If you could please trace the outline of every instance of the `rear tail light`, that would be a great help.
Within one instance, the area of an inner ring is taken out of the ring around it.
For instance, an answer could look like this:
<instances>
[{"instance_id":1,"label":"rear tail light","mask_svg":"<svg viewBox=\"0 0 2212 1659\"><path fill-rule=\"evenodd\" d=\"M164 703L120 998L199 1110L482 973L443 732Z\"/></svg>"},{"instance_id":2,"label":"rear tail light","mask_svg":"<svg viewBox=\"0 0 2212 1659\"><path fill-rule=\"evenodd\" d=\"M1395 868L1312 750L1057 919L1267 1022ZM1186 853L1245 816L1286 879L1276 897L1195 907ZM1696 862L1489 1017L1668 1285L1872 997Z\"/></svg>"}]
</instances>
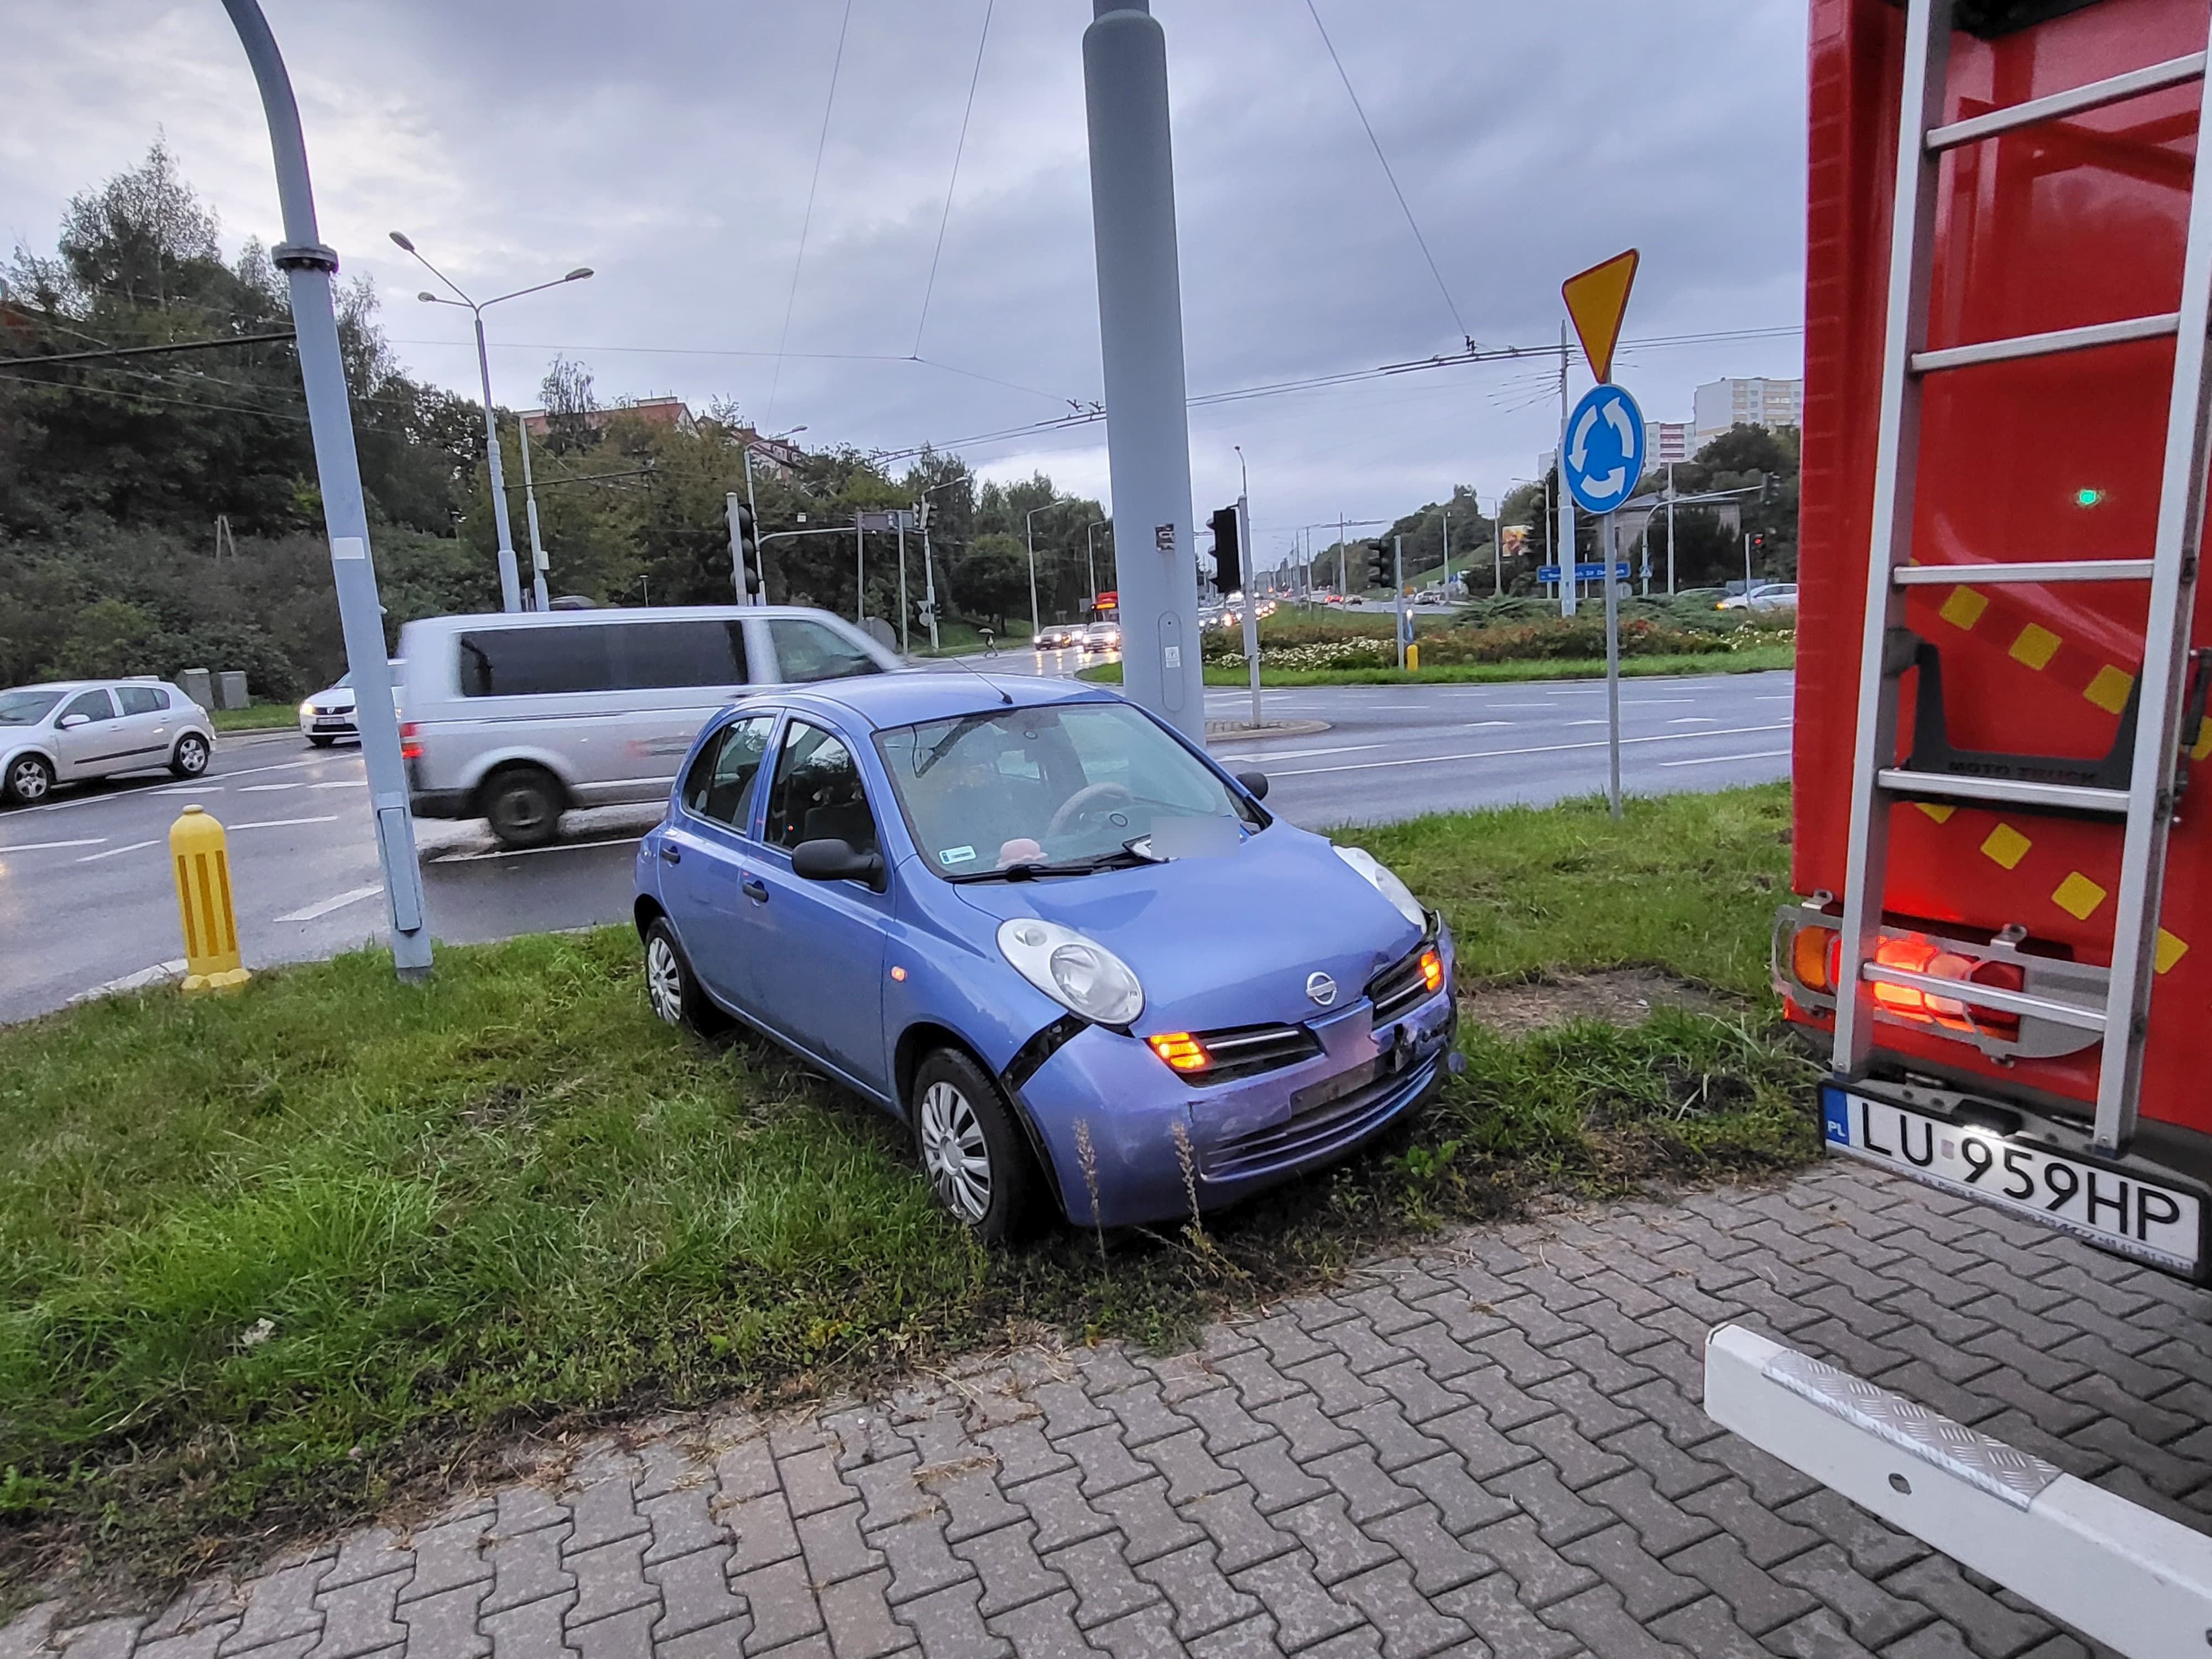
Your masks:
<instances>
[{"instance_id":1,"label":"rear tail light","mask_svg":"<svg viewBox=\"0 0 2212 1659\"><path fill-rule=\"evenodd\" d=\"M1796 930L1791 940L1790 967L1800 983L1814 992L1833 992L1841 938L1834 929L1818 927L1802 927Z\"/></svg>"},{"instance_id":2,"label":"rear tail light","mask_svg":"<svg viewBox=\"0 0 2212 1659\"><path fill-rule=\"evenodd\" d=\"M1971 953L1971 947L1952 940L1936 941L1915 933L1883 936L1872 957L1875 967L2010 992L2023 991L2026 975L2017 963L1982 959ZM1883 1014L1892 1018L1966 1035L2016 1042L2020 1030L2019 1015L1985 1007L1931 988L1875 978L1870 983L1871 995ZM1790 939L1790 972L1804 990L1826 996L1841 995L1841 936L1833 927L1800 927Z\"/></svg>"},{"instance_id":3,"label":"rear tail light","mask_svg":"<svg viewBox=\"0 0 2212 1659\"><path fill-rule=\"evenodd\" d=\"M404 722L400 726L401 753L403 759L419 759L423 750L418 736L419 727L416 722Z\"/></svg>"}]
</instances>

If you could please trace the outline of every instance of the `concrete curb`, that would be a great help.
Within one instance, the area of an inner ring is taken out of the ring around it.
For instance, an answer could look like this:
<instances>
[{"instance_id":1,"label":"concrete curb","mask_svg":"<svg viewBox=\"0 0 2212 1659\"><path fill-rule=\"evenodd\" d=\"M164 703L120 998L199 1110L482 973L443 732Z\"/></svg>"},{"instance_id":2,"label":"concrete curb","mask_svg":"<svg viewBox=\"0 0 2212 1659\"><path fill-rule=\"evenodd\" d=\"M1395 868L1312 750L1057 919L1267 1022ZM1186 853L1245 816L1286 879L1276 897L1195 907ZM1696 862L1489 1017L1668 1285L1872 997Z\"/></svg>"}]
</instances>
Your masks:
<instances>
[{"instance_id":1,"label":"concrete curb","mask_svg":"<svg viewBox=\"0 0 2212 1659\"><path fill-rule=\"evenodd\" d=\"M1252 722L1209 720L1206 723L1206 741L1209 746L1222 743L1305 737L1331 730L1331 722L1316 720Z\"/></svg>"}]
</instances>

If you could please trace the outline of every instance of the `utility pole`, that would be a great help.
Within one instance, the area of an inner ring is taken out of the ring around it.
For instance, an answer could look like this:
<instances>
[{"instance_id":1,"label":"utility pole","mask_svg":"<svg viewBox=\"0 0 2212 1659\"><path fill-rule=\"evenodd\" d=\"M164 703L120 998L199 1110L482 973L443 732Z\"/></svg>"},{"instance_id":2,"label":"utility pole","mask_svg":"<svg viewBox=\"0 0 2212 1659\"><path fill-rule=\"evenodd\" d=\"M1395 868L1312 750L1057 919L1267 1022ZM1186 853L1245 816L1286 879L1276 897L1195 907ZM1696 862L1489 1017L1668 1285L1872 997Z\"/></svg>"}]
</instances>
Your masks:
<instances>
[{"instance_id":1,"label":"utility pole","mask_svg":"<svg viewBox=\"0 0 2212 1659\"><path fill-rule=\"evenodd\" d=\"M289 76L258 0L223 0L258 85L271 139L284 237L270 256L286 277L348 664L352 678L395 968L402 981L427 979L431 969L431 942L415 846L409 790L404 766L347 389L331 289L338 258L319 239L303 136Z\"/></svg>"},{"instance_id":2,"label":"utility pole","mask_svg":"<svg viewBox=\"0 0 2212 1659\"><path fill-rule=\"evenodd\" d=\"M1024 528L1028 555L1030 589L1032 611L1032 645L1041 631L1041 615L1039 608L1033 521L1036 514L1060 504L1053 500L1039 508L1030 510L1025 516Z\"/></svg>"},{"instance_id":3,"label":"utility pole","mask_svg":"<svg viewBox=\"0 0 2212 1659\"><path fill-rule=\"evenodd\" d=\"M1402 671L1406 663L1407 605L1402 563L1402 535L1394 535L1394 594L1395 621L1397 665Z\"/></svg>"},{"instance_id":4,"label":"utility pole","mask_svg":"<svg viewBox=\"0 0 2212 1659\"><path fill-rule=\"evenodd\" d=\"M1671 461L1668 464L1668 487L1667 515L1668 541L1668 592L1670 597L1677 593L1677 575L1674 508L1675 505L1674 463Z\"/></svg>"},{"instance_id":5,"label":"utility pole","mask_svg":"<svg viewBox=\"0 0 2212 1659\"><path fill-rule=\"evenodd\" d=\"M1440 590L1448 590L1450 578L1449 563L1449 506L1442 509L1443 537L1442 544L1443 554L1443 572L1440 580Z\"/></svg>"},{"instance_id":6,"label":"utility pole","mask_svg":"<svg viewBox=\"0 0 2212 1659\"><path fill-rule=\"evenodd\" d=\"M865 529L861 515L856 509L855 526L856 570L856 599L855 618L856 625L865 623Z\"/></svg>"},{"instance_id":7,"label":"utility pole","mask_svg":"<svg viewBox=\"0 0 2212 1659\"><path fill-rule=\"evenodd\" d=\"M1339 563L1339 591L1340 597L1346 599L1350 597L1346 573L1346 520L1340 513L1340 534L1338 539Z\"/></svg>"},{"instance_id":8,"label":"utility pole","mask_svg":"<svg viewBox=\"0 0 2212 1659\"><path fill-rule=\"evenodd\" d=\"M535 499L526 419L518 415L518 429L525 485L526 520L532 552L534 607L541 614L548 610L547 558L542 545L538 505Z\"/></svg>"},{"instance_id":9,"label":"utility pole","mask_svg":"<svg viewBox=\"0 0 2212 1659\"><path fill-rule=\"evenodd\" d=\"M1575 538L1574 507L1571 491L1563 487L1558 492L1558 550L1556 560L1561 570L1560 592L1562 617L1575 616L1579 587L1575 571L1577 557ZM1560 414L1559 446L1555 456L1555 470L1564 483L1569 408L1568 374L1571 356L1566 324L1562 323L1560 331L1561 364L1559 376Z\"/></svg>"},{"instance_id":10,"label":"utility pole","mask_svg":"<svg viewBox=\"0 0 2212 1659\"><path fill-rule=\"evenodd\" d=\"M898 606L900 626L900 649L902 656L908 653L908 610L906 550L906 533L908 514L902 511L897 516Z\"/></svg>"},{"instance_id":11,"label":"utility pole","mask_svg":"<svg viewBox=\"0 0 2212 1659\"><path fill-rule=\"evenodd\" d=\"M1744 532L1742 537L1745 573L1745 586L1744 591L1747 605L1749 596L1752 591L1753 576L1752 567L1752 538L1749 532Z\"/></svg>"},{"instance_id":12,"label":"utility pole","mask_svg":"<svg viewBox=\"0 0 2212 1659\"><path fill-rule=\"evenodd\" d=\"M934 587L929 527L932 508L926 490L918 500L916 508L922 532L922 552L925 571L925 589L924 604L929 631L931 650L933 653L939 649L938 603Z\"/></svg>"},{"instance_id":13,"label":"utility pole","mask_svg":"<svg viewBox=\"0 0 2212 1659\"><path fill-rule=\"evenodd\" d=\"M1196 740L1204 738L1204 705L1197 638L1197 582L1194 562L1187 392L1164 31L1144 0L1093 0L1094 16L1082 40L1112 498L1117 523L1137 526L1131 558L1116 565L1126 694ZM1141 539L1150 526L1151 555Z\"/></svg>"},{"instance_id":14,"label":"utility pole","mask_svg":"<svg viewBox=\"0 0 2212 1659\"><path fill-rule=\"evenodd\" d=\"M1503 522L1503 510L1505 501L1505 494L1502 489L1493 522L1493 557L1494 597L1502 597L1502 568L1504 526Z\"/></svg>"}]
</instances>

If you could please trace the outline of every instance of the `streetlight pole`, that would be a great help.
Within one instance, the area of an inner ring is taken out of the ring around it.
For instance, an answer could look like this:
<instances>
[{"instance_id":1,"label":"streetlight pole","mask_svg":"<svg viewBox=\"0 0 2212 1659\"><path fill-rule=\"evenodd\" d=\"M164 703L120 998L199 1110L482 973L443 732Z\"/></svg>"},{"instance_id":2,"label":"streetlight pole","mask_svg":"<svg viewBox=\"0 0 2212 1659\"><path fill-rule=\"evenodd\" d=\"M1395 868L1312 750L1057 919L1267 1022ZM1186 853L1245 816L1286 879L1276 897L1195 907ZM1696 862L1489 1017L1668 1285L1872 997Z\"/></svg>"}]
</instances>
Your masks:
<instances>
[{"instance_id":1,"label":"streetlight pole","mask_svg":"<svg viewBox=\"0 0 2212 1659\"><path fill-rule=\"evenodd\" d=\"M1091 522L1086 526L1086 562L1090 601L1087 610L1095 612L1098 608L1097 602L1098 590L1096 579L1095 556L1095 530L1110 525L1112 520L1109 518Z\"/></svg>"},{"instance_id":2,"label":"streetlight pole","mask_svg":"<svg viewBox=\"0 0 2212 1659\"><path fill-rule=\"evenodd\" d=\"M483 394L489 474L498 544L498 559L503 611L514 613L523 609L509 514L506 501L502 458L495 422L483 312L494 305L570 283L590 278L594 273L590 267L578 267L561 277L508 293L482 302L476 301L423 256L406 234L392 230L390 240L416 259L458 297L452 300L424 290L417 295L422 302L463 306L472 313ZM540 605L544 603L544 584L541 577L536 586Z\"/></svg>"},{"instance_id":3,"label":"streetlight pole","mask_svg":"<svg viewBox=\"0 0 2212 1659\"><path fill-rule=\"evenodd\" d=\"M524 480L526 520L532 553L534 608L542 613L550 608L546 573L548 562L542 544L538 506L534 494L526 417L518 416L517 425Z\"/></svg>"},{"instance_id":4,"label":"streetlight pole","mask_svg":"<svg viewBox=\"0 0 2212 1659\"><path fill-rule=\"evenodd\" d=\"M760 560L758 599L755 602L763 606L768 604L766 562L759 556L760 523L755 495L750 459L751 446L761 436L756 431L740 441L740 447L746 489L746 504L752 519L755 536L755 557ZM801 424L778 436L774 441L781 441L808 429L806 425ZM738 603L747 604L743 584L743 572L738 572Z\"/></svg>"},{"instance_id":5,"label":"streetlight pole","mask_svg":"<svg viewBox=\"0 0 2212 1659\"><path fill-rule=\"evenodd\" d=\"M1241 445L1233 446L1240 461L1240 493L1237 510L1240 553L1244 568L1241 574L1243 599L1242 626L1249 672L1253 727L1258 728L1263 724L1261 687L1261 663L1257 629L1255 548L1251 536L1249 502L1249 472Z\"/></svg>"},{"instance_id":6,"label":"streetlight pole","mask_svg":"<svg viewBox=\"0 0 2212 1659\"><path fill-rule=\"evenodd\" d=\"M1030 588L1032 609L1032 645L1041 629L1041 617L1039 610L1036 556L1034 544L1033 521L1037 514L1051 509L1060 504L1056 500L1026 513L1024 526L1028 550Z\"/></svg>"},{"instance_id":7,"label":"streetlight pole","mask_svg":"<svg viewBox=\"0 0 2212 1659\"><path fill-rule=\"evenodd\" d=\"M257 81L270 136L285 239L270 257L286 275L348 664L353 683L396 972L403 981L426 979L431 969L431 947L380 605L369 550L368 522L331 288L337 256L319 238L303 135L290 79L258 0L223 0Z\"/></svg>"}]
</instances>

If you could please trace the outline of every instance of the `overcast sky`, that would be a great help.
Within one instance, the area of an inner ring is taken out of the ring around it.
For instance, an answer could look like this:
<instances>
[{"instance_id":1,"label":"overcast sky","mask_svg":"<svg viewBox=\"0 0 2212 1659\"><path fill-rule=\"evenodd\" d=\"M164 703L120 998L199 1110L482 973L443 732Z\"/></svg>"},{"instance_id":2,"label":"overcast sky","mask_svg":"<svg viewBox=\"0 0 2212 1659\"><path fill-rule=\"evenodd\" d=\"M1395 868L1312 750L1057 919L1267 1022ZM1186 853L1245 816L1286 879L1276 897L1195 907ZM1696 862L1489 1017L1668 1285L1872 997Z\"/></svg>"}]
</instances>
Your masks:
<instances>
[{"instance_id":1,"label":"overcast sky","mask_svg":"<svg viewBox=\"0 0 2212 1659\"><path fill-rule=\"evenodd\" d=\"M527 407L556 349L588 366L603 396L732 397L769 431L805 423L805 442L891 449L1023 427L1101 395L1080 55L1090 0L996 0L927 321L921 314L987 0L855 0L822 143L845 0L264 0L300 93L325 240L377 285L397 352L420 375L474 392L464 313L416 302L425 276L386 239L397 228L480 298L589 264L598 276L490 312L496 398ZM1556 340L1562 277L1632 245L1644 255L1628 336L1796 328L1802 317L1805 9L1802 0L1315 0L1443 276L1431 275L1304 0L1153 0L1168 36L1190 391L1197 394L1374 367L1458 349ZM0 238L48 250L68 197L137 161L161 132L234 246L249 235L280 240L269 151L251 79L218 0L0 0ZM1263 555L1303 521L1388 518L1468 483L1488 501L1552 445L1557 361L1456 367L1193 410L1196 517L1235 496L1237 443L1244 446ZM1654 418L1688 419L1693 386L1725 374L1798 374L1802 341L1788 333L1624 353L1615 370ZM1103 427L963 446L987 476L1047 470L1066 487L1108 495Z\"/></svg>"}]
</instances>

